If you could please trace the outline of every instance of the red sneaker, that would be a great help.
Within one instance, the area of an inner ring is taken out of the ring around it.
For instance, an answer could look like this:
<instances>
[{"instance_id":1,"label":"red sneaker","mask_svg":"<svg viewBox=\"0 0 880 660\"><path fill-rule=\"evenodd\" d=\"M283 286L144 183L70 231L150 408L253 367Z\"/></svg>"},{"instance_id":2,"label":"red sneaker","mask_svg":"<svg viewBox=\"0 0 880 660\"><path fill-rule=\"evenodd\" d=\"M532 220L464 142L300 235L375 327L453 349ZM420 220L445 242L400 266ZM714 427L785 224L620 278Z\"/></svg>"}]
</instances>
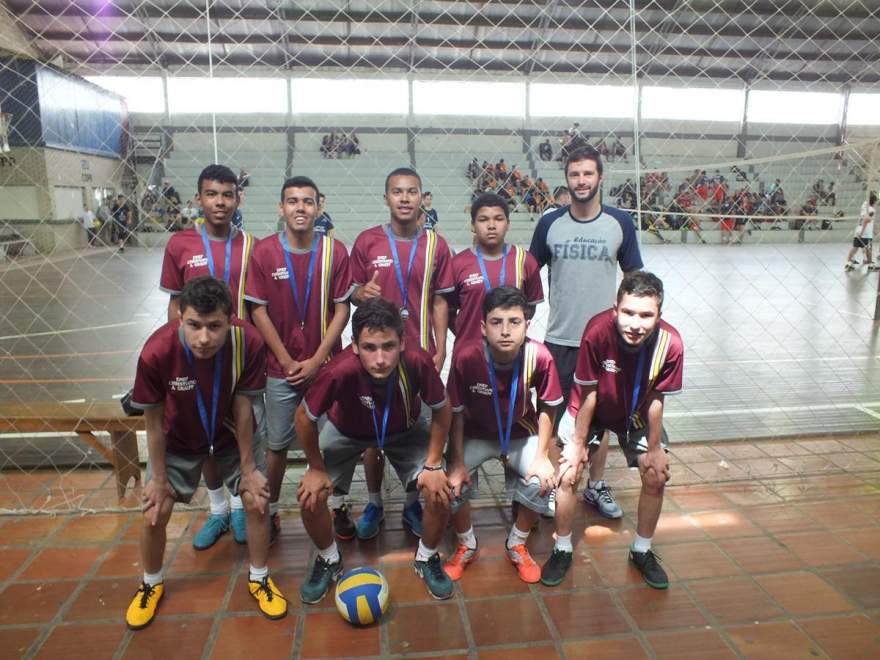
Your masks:
<instances>
[{"instance_id":1,"label":"red sneaker","mask_svg":"<svg viewBox=\"0 0 880 660\"><path fill-rule=\"evenodd\" d=\"M478 548L471 549L462 544L458 544L454 553L447 561L444 566L444 570L449 578L453 581L457 581L461 578L466 567L476 559L478 555Z\"/></svg>"},{"instance_id":2,"label":"red sneaker","mask_svg":"<svg viewBox=\"0 0 880 660\"><path fill-rule=\"evenodd\" d=\"M512 547L506 547L508 557L516 567L520 578L527 583L536 583L540 581L541 577L541 568L532 558L529 552L524 544L519 544Z\"/></svg>"}]
</instances>

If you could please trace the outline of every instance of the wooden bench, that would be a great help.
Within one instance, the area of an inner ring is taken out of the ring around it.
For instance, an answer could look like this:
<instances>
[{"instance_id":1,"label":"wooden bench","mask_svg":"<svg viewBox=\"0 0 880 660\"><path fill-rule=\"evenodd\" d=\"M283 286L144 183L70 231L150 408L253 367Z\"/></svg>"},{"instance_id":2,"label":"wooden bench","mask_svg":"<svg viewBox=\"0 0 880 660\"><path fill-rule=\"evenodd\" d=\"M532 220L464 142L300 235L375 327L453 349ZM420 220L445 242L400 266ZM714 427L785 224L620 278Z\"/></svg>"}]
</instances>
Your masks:
<instances>
[{"instance_id":1,"label":"wooden bench","mask_svg":"<svg viewBox=\"0 0 880 660\"><path fill-rule=\"evenodd\" d=\"M136 432L145 429L144 417L129 417L124 414L118 401L97 401L82 403L59 403L51 402L6 404L0 405L0 432L13 432L17 433L74 432L86 443L97 450L112 466L116 479L118 498L123 500L128 482L133 478L136 486L141 483L141 477ZM110 447L95 436L95 432L110 432Z\"/></svg>"}]
</instances>

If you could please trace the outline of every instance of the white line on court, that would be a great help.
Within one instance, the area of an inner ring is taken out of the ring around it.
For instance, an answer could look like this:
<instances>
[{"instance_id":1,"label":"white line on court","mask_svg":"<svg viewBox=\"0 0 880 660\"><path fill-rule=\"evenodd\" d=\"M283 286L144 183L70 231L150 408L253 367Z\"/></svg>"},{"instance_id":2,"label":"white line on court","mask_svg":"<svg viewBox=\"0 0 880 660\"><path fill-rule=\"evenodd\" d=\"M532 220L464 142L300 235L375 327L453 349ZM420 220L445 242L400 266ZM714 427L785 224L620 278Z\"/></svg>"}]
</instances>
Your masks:
<instances>
[{"instance_id":1,"label":"white line on court","mask_svg":"<svg viewBox=\"0 0 880 660\"><path fill-rule=\"evenodd\" d=\"M677 412L673 411L664 412L664 417L677 418L725 416L784 413L849 409L859 410L865 412L864 408L880 406L880 402L860 402L858 403L849 403L776 407L731 409L719 410L681 411Z\"/></svg>"},{"instance_id":2,"label":"white line on court","mask_svg":"<svg viewBox=\"0 0 880 660\"><path fill-rule=\"evenodd\" d=\"M855 405L854 408L861 411L870 416L880 420L880 413L875 411L871 410L863 405Z\"/></svg>"},{"instance_id":3,"label":"white line on court","mask_svg":"<svg viewBox=\"0 0 880 660\"><path fill-rule=\"evenodd\" d=\"M789 363L812 362L865 360L876 359L880 359L880 355L859 355L845 356L820 356L797 358L759 359L735 360L708 360L704 361L697 358L692 358L688 361L690 365L711 366L739 365L750 364L774 364Z\"/></svg>"},{"instance_id":4,"label":"white line on court","mask_svg":"<svg viewBox=\"0 0 880 660\"><path fill-rule=\"evenodd\" d=\"M0 336L0 341L5 340L25 338L65 334L115 328L134 325L138 322L131 321L129 322L123 322L119 323L63 330L50 331L35 333L27 333L15 335Z\"/></svg>"}]
</instances>

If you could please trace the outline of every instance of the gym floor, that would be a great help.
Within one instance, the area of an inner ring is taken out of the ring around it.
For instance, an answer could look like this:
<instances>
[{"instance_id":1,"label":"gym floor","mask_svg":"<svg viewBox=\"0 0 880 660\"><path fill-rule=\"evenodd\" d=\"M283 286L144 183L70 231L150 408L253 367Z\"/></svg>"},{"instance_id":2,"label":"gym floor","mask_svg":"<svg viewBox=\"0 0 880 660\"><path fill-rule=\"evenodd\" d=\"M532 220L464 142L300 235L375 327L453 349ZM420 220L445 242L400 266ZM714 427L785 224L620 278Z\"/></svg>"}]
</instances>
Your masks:
<instances>
[{"instance_id":1,"label":"gym floor","mask_svg":"<svg viewBox=\"0 0 880 660\"><path fill-rule=\"evenodd\" d=\"M488 466L474 518L482 553L446 603L433 601L410 567L416 540L401 529L399 497L390 497L386 527L376 540L340 544L346 566L370 565L386 572L393 606L379 626L356 630L339 617L329 596L317 606L301 606L297 590L313 555L295 508L293 486L285 487L282 535L270 552L270 570L292 606L288 619L272 623L259 616L246 590L247 553L227 535L211 550L195 553L190 540L204 517L204 493L173 517L166 556L167 591L156 621L144 632L127 632L122 617L140 578L138 492L130 492L119 508L112 474L94 466L37 469L18 467L12 438L3 438L0 509L40 509L44 515L7 515L0 518L0 643L3 657L251 657L257 650L269 657L555 657L785 658L790 657L874 658L880 656L880 381L874 309L878 275L843 274L844 245L761 245L734 247L669 245L645 247L645 262L664 279L668 293L664 316L681 330L686 346L685 391L668 402L667 421L672 442L672 476L654 545L672 579L668 591L650 590L625 560L635 523L639 479L613 451L606 475L626 513L621 521L605 521L588 505L578 506L575 565L565 583L554 589L522 584L502 552L511 517L496 464ZM50 261L25 261L0 267L0 400L19 402L109 398L131 386L138 349L163 317L167 297L156 288L162 250L129 249L121 256L101 249ZM552 522L544 519L528 543L540 563L552 549ZM546 305L534 320L535 336L542 335ZM360 483L353 496L357 513L365 500ZM289 469L287 483L297 482L300 468Z\"/></svg>"}]
</instances>

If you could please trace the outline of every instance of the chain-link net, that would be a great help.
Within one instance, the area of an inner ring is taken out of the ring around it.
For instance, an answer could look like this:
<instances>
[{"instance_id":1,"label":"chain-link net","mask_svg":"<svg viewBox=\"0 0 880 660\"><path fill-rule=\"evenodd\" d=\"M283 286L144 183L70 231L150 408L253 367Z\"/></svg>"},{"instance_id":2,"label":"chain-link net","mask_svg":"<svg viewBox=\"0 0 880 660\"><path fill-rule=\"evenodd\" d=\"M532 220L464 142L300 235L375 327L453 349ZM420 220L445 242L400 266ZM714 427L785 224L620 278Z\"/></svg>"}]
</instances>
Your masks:
<instances>
[{"instance_id":1,"label":"chain-link net","mask_svg":"<svg viewBox=\"0 0 880 660\"><path fill-rule=\"evenodd\" d=\"M0 141L0 508L26 510L110 508L137 504L132 495L119 501L115 473L146 456L137 421L124 421L115 399L131 385L139 347L165 319L167 296L158 290L159 269L168 236L193 222L196 179L204 165L217 161L242 174L244 228L260 238L277 230L280 185L288 174L307 174L321 186L337 236L350 247L360 230L388 219L382 196L385 173L404 164L417 168L439 214L438 229L457 250L471 244L468 207L476 190L496 189L513 202L510 242L528 246L538 217L565 182L559 159L576 144L591 143L605 156L604 203L630 209L639 228L646 267L662 276L669 292L664 315L682 331L687 347L686 388L666 410L670 434L679 441L876 430L880 413L876 384L877 352L872 328L878 279L861 269L845 276L842 268L868 190L876 190L880 133L880 7L865 1L649 0L574 2L336 2L131 0L108 3L8 0L0 4L0 107L9 139ZM546 304L533 320L532 335L543 337ZM128 209L123 224L113 207Z\"/></svg>"}]
</instances>

